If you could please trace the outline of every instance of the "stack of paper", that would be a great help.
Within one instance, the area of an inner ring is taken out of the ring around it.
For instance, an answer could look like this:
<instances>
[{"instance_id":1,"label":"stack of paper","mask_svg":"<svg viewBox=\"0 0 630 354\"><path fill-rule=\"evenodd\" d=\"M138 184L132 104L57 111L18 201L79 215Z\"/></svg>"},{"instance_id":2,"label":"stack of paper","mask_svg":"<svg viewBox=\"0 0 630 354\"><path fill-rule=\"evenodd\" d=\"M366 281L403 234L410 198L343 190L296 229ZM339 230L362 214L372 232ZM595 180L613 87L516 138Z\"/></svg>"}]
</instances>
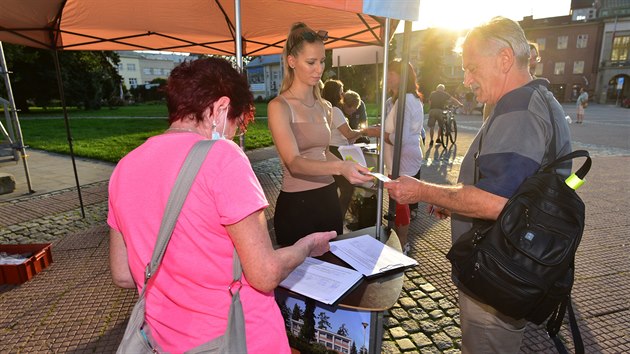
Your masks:
<instances>
[{"instance_id":1,"label":"stack of paper","mask_svg":"<svg viewBox=\"0 0 630 354\"><path fill-rule=\"evenodd\" d=\"M368 235L363 235L357 237L331 242L330 247L331 252L354 268L350 269L309 257L288 276L280 285L285 288L326 304L335 304L344 295L356 286L363 277L373 277L394 270L417 265L417 261L386 245Z\"/></svg>"}]
</instances>

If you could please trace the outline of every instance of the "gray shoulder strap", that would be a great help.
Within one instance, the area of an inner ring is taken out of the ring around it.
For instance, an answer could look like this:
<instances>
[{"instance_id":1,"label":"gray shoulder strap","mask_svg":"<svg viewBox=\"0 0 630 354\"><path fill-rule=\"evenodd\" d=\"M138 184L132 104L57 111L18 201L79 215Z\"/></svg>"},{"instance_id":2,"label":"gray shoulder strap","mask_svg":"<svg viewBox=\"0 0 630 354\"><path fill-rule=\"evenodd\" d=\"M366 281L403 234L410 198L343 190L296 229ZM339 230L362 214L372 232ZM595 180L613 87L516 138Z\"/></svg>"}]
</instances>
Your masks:
<instances>
[{"instance_id":1,"label":"gray shoulder strap","mask_svg":"<svg viewBox=\"0 0 630 354\"><path fill-rule=\"evenodd\" d=\"M169 196L162 220L155 247L154 248L151 261L145 268L145 285L158 268L170 239L177 220L192 184L209 151L215 142L215 140L201 140L195 144L188 154L177 177L175 184Z\"/></svg>"}]
</instances>

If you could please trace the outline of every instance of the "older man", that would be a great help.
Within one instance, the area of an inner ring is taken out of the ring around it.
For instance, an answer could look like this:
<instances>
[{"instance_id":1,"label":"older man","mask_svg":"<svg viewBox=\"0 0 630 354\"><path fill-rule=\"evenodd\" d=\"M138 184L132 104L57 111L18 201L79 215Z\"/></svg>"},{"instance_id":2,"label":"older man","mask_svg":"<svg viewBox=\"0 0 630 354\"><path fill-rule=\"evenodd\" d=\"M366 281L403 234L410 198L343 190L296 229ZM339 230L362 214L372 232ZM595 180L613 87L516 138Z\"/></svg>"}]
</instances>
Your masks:
<instances>
[{"instance_id":1,"label":"older man","mask_svg":"<svg viewBox=\"0 0 630 354\"><path fill-rule=\"evenodd\" d=\"M571 151L569 130L561 107L550 92L546 80L532 78L528 70L530 52L528 43L518 23L506 18L498 17L471 30L464 41L462 61L465 74L464 84L472 89L480 103L495 104L495 108L476 136L463 160L457 186L431 184L405 176L385 184L391 197L400 203L427 202L436 216L442 218L451 216L452 240L456 239L471 228L474 219L496 220L508 200L525 178L533 174L547 162L546 150L551 141L553 131L550 120L555 122L557 156L561 156ZM459 298L463 353L515 353L519 351L526 321L506 316L460 291ZM568 175L571 166L563 166L562 173ZM478 168L478 180L476 181L475 163Z\"/></svg>"}]
</instances>

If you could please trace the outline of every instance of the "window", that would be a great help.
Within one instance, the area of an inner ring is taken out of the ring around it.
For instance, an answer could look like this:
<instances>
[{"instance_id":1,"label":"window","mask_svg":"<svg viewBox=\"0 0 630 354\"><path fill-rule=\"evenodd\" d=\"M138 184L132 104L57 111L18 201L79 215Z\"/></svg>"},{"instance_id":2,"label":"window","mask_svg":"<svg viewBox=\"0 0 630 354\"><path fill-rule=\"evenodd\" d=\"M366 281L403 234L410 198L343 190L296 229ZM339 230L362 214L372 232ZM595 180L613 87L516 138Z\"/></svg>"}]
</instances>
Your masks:
<instances>
[{"instance_id":1,"label":"window","mask_svg":"<svg viewBox=\"0 0 630 354\"><path fill-rule=\"evenodd\" d=\"M536 42L538 45L539 51L541 51L545 50L546 42L546 38L538 38L537 37Z\"/></svg>"},{"instance_id":2,"label":"window","mask_svg":"<svg viewBox=\"0 0 630 354\"><path fill-rule=\"evenodd\" d=\"M629 60L630 42L630 36L619 36L614 38L613 42L613 46L611 54L611 61L625 61Z\"/></svg>"},{"instance_id":3,"label":"window","mask_svg":"<svg viewBox=\"0 0 630 354\"><path fill-rule=\"evenodd\" d=\"M584 61L575 61L574 63L573 70L573 74L583 74L584 70Z\"/></svg>"},{"instance_id":4,"label":"window","mask_svg":"<svg viewBox=\"0 0 630 354\"><path fill-rule=\"evenodd\" d=\"M135 88L137 85L137 78L128 78L130 87Z\"/></svg>"},{"instance_id":5,"label":"window","mask_svg":"<svg viewBox=\"0 0 630 354\"><path fill-rule=\"evenodd\" d=\"M152 70L154 75L161 75L162 72L160 68L153 68Z\"/></svg>"},{"instance_id":6,"label":"window","mask_svg":"<svg viewBox=\"0 0 630 354\"><path fill-rule=\"evenodd\" d=\"M148 75L152 74L151 73L151 70L148 68L144 68L143 70L143 74Z\"/></svg>"},{"instance_id":7,"label":"window","mask_svg":"<svg viewBox=\"0 0 630 354\"><path fill-rule=\"evenodd\" d=\"M576 48L586 48L587 46L588 38L588 34L582 34L577 36Z\"/></svg>"},{"instance_id":8,"label":"window","mask_svg":"<svg viewBox=\"0 0 630 354\"><path fill-rule=\"evenodd\" d=\"M568 36L559 36L557 40L557 49L566 49L568 44Z\"/></svg>"},{"instance_id":9,"label":"window","mask_svg":"<svg viewBox=\"0 0 630 354\"><path fill-rule=\"evenodd\" d=\"M117 68L118 66L118 71L122 71L123 69L123 65L122 63L118 63Z\"/></svg>"},{"instance_id":10,"label":"window","mask_svg":"<svg viewBox=\"0 0 630 354\"><path fill-rule=\"evenodd\" d=\"M128 63L127 66L127 70L130 71L136 71L136 67L135 64L131 63Z\"/></svg>"},{"instance_id":11,"label":"window","mask_svg":"<svg viewBox=\"0 0 630 354\"><path fill-rule=\"evenodd\" d=\"M563 62L557 62L556 64L555 62L554 75L564 75L565 65L565 63Z\"/></svg>"},{"instance_id":12,"label":"window","mask_svg":"<svg viewBox=\"0 0 630 354\"><path fill-rule=\"evenodd\" d=\"M538 63L536 66L536 67L534 75L539 77L543 75L543 63Z\"/></svg>"},{"instance_id":13,"label":"window","mask_svg":"<svg viewBox=\"0 0 630 354\"><path fill-rule=\"evenodd\" d=\"M170 70L168 69L163 69L163 75L165 76L169 76L170 74Z\"/></svg>"}]
</instances>

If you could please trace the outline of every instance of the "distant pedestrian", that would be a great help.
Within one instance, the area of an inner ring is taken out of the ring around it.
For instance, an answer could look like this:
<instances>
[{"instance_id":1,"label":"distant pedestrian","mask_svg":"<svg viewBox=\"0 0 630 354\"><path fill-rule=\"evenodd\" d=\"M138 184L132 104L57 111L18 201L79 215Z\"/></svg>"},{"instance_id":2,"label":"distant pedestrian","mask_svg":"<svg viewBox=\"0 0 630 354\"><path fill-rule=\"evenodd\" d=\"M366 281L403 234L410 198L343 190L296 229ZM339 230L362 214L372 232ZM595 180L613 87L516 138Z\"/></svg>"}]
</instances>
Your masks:
<instances>
[{"instance_id":1,"label":"distant pedestrian","mask_svg":"<svg viewBox=\"0 0 630 354\"><path fill-rule=\"evenodd\" d=\"M580 94L577 99L576 106L577 104L577 119L576 124L582 124L584 119L585 111L585 109L588 105L588 94L584 88L580 88Z\"/></svg>"}]
</instances>

